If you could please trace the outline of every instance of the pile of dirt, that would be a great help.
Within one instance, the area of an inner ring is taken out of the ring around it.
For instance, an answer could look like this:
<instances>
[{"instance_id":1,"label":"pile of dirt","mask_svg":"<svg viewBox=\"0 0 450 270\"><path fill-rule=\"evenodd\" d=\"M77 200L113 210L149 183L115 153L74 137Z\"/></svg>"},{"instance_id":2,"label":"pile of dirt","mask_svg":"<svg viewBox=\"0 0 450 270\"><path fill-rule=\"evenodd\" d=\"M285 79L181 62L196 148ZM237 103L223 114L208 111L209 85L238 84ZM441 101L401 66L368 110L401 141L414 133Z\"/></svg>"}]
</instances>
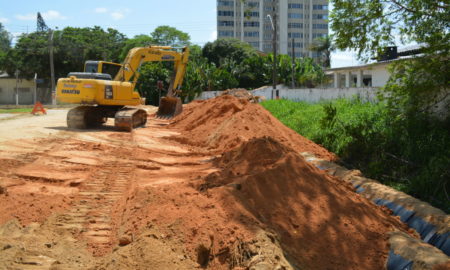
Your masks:
<instances>
[{"instance_id":1,"label":"pile of dirt","mask_svg":"<svg viewBox=\"0 0 450 270\"><path fill-rule=\"evenodd\" d=\"M221 93L221 96L228 95L236 97L236 98L248 100L248 101L253 103L257 103L263 100L264 98L260 96L256 96L247 90L242 88L237 88L233 89L230 89L226 90Z\"/></svg>"},{"instance_id":2,"label":"pile of dirt","mask_svg":"<svg viewBox=\"0 0 450 270\"><path fill-rule=\"evenodd\" d=\"M227 151L251 139L266 136L270 136L299 152L310 152L323 159L332 160L336 159L335 155L324 148L303 137L292 130L285 126L260 105L252 103L245 99L240 99L229 95L225 95L216 98L202 101L195 101L185 106L183 113L176 118L170 127L180 130L181 135L173 138L179 142L190 145L197 148L205 148L209 151L220 153Z\"/></svg>"},{"instance_id":3,"label":"pile of dirt","mask_svg":"<svg viewBox=\"0 0 450 270\"><path fill-rule=\"evenodd\" d=\"M228 202L234 200L240 205L263 226L275 231L280 238L283 249L299 269L384 269L389 251L388 233L395 230L408 231L406 226L383 209L356 194L351 186L327 175L309 164L294 150L269 137L253 139L226 153L213 162L222 169L206 177L200 189L223 197L223 205L230 205L229 211L236 211L236 207Z\"/></svg>"}]
</instances>

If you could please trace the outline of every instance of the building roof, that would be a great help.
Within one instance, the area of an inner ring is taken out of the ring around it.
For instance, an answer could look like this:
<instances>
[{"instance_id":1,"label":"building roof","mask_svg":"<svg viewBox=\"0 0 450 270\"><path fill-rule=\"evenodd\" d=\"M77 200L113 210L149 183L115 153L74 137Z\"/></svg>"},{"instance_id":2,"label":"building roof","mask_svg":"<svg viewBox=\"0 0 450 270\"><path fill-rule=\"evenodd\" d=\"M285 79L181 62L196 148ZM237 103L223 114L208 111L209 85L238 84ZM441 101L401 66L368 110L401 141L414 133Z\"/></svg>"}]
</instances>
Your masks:
<instances>
[{"instance_id":1,"label":"building roof","mask_svg":"<svg viewBox=\"0 0 450 270\"><path fill-rule=\"evenodd\" d=\"M366 64L351 66L342 67L332 68L326 69L325 72L337 71L344 70L350 70L363 69L377 66L386 65L393 62L400 61L407 59L410 59L418 57L420 55L406 55L408 56L403 56L396 59L393 59L375 62Z\"/></svg>"}]
</instances>

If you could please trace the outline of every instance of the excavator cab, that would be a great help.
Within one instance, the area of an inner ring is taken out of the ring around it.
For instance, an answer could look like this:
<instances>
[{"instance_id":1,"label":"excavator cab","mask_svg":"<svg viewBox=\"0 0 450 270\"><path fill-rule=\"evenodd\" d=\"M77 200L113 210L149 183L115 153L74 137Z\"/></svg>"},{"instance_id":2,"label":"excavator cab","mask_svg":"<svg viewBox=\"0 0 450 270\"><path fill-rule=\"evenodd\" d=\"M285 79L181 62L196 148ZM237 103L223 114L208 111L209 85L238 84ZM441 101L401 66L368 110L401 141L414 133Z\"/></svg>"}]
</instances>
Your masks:
<instances>
[{"instance_id":1,"label":"excavator cab","mask_svg":"<svg viewBox=\"0 0 450 270\"><path fill-rule=\"evenodd\" d=\"M89 60L85 62L84 72L87 73L97 73L108 74L113 78L116 76L120 69L121 69L122 65L117 63L102 61L95 61Z\"/></svg>"}]
</instances>

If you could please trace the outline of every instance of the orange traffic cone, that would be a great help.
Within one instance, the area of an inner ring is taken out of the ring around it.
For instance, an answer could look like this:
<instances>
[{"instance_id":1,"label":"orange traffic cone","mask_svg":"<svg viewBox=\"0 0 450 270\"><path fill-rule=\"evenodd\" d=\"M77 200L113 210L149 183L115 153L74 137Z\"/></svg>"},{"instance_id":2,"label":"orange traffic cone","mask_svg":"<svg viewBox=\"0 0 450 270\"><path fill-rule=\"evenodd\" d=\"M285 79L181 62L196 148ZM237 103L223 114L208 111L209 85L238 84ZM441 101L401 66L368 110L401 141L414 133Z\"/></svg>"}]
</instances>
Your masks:
<instances>
[{"instance_id":1,"label":"orange traffic cone","mask_svg":"<svg viewBox=\"0 0 450 270\"><path fill-rule=\"evenodd\" d=\"M34 106L34 107L31 113L34 115L35 115L39 112L44 113L42 114L47 114L45 109L42 104L38 101Z\"/></svg>"}]
</instances>

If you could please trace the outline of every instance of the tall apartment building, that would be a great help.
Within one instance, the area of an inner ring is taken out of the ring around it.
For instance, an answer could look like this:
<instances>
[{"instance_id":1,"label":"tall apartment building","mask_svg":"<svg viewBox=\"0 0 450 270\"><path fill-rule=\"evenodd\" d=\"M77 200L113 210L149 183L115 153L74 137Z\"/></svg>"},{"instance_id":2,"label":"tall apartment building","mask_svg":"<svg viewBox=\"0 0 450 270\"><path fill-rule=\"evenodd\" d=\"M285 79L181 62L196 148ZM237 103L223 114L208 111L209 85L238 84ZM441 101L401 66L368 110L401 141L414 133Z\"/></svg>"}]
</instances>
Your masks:
<instances>
[{"instance_id":1,"label":"tall apartment building","mask_svg":"<svg viewBox=\"0 0 450 270\"><path fill-rule=\"evenodd\" d=\"M236 38L241 40L247 42L255 48L264 52L272 52L273 30L268 14L272 16L276 13L277 37L277 48L279 53L292 55L292 37L294 40L294 51L296 57L306 56L315 57L317 56L308 49L314 40L319 37L328 35L328 0L248 0L244 1L240 0L217 0L217 24L218 38Z\"/></svg>"}]
</instances>

